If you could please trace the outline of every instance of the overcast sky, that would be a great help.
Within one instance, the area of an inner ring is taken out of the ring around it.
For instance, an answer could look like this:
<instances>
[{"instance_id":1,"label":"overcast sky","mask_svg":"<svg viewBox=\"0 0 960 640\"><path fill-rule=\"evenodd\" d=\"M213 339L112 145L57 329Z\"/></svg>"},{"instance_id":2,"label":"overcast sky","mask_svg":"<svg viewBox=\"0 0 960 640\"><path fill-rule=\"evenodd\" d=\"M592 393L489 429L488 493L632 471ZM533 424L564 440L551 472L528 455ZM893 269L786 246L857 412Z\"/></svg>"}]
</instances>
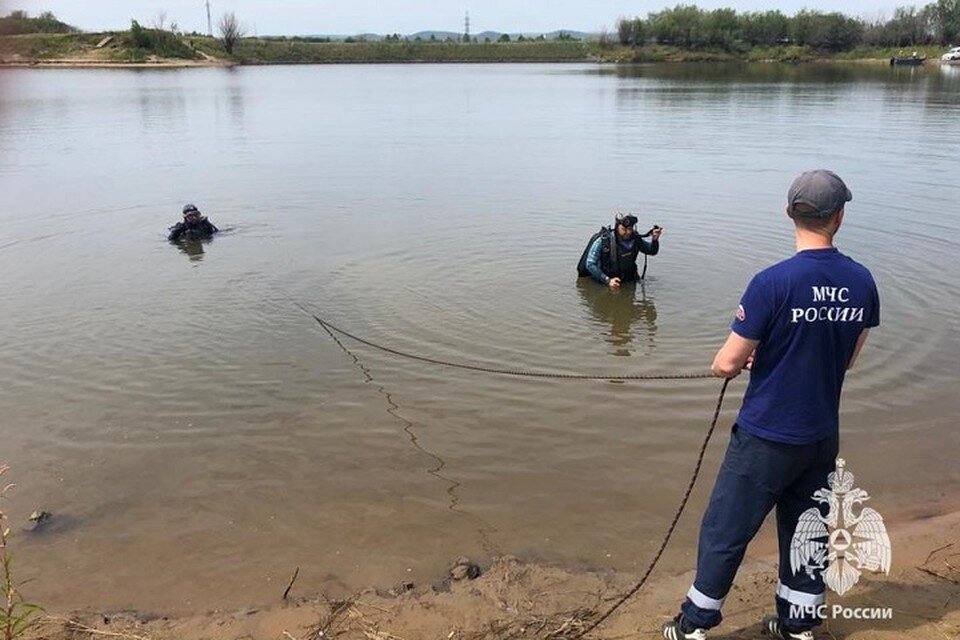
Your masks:
<instances>
[{"instance_id":1,"label":"overcast sky","mask_svg":"<svg viewBox=\"0 0 960 640\"><path fill-rule=\"evenodd\" d=\"M562 28L595 32L605 26L611 29L619 16L641 15L676 4L677 0L333 0L210 0L214 19L225 11L234 11L249 30L261 35L282 34L391 32L408 33L426 29L462 31L464 14L469 9L472 33L488 30L518 32L544 32ZM33 14L49 9L64 21L86 30L119 29L128 27L131 17L150 25L162 10L184 30L206 31L205 0L0 0L0 10L23 9ZM891 14L895 6L926 2L874 0L780 0L773 4L759 0L700 0L695 3L704 8L731 7L741 11L777 8L790 14L804 7L871 17Z\"/></svg>"}]
</instances>

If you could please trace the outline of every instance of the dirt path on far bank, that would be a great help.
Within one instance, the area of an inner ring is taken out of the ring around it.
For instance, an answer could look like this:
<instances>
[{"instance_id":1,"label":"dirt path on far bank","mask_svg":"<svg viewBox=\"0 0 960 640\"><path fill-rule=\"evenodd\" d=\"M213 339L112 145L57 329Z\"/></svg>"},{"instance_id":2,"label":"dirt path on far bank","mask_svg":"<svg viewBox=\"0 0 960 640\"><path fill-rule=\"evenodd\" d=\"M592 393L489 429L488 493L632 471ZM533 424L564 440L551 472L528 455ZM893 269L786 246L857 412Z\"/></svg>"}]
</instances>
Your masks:
<instances>
[{"instance_id":1,"label":"dirt path on far bank","mask_svg":"<svg viewBox=\"0 0 960 640\"><path fill-rule=\"evenodd\" d=\"M399 595L371 588L356 594L330 594L308 597L297 596L295 583L285 604L277 592L275 605L238 611L221 611L175 619L139 612L100 613L80 612L65 617L50 616L34 636L55 640L107 637L135 640L312 640L339 638L346 640L427 640L571 639L591 618L591 611L604 610L636 580L636 576L574 572L522 562L505 556L495 561L480 578L413 588ZM893 567L889 576L868 574L845 598L830 596L827 603L853 607L891 607L892 620L830 620L817 632L820 638L859 640L925 638L960 639L960 513L950 513L892 527ZM692 578L692 571L679 575L656 575L650 584L590 636L597 639L655 638L661 622L674 613ZM710 637L725 640L761 638L759 620L771 607L776 578L776 556L750 556L727 600L724 624ZM251 594L251 601L262 600L263 594ZM757 546L769 549L769 539ZM769 526L761 536L772 537Z\"/></svg>"}]
</instances>

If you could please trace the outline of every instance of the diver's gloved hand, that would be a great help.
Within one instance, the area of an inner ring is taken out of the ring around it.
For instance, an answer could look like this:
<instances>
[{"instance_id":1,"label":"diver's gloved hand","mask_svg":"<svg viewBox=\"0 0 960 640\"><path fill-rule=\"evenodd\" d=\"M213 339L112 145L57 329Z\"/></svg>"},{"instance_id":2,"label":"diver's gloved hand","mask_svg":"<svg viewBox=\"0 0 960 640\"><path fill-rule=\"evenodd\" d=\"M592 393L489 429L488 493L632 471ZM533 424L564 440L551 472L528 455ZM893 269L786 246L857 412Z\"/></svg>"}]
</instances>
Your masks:
<instances>
[{"instance_id":1,"label":"diver's gloved hand","mask_svg":"<svg viewBox=\"0 0 960 640\"><path fill-rule=\"evenodd\" d=\"M655 224L652 229L652 235L651 233L652 240L657 241L660 237L663 231L663 228Z\"/></svg>"}]
</instances>

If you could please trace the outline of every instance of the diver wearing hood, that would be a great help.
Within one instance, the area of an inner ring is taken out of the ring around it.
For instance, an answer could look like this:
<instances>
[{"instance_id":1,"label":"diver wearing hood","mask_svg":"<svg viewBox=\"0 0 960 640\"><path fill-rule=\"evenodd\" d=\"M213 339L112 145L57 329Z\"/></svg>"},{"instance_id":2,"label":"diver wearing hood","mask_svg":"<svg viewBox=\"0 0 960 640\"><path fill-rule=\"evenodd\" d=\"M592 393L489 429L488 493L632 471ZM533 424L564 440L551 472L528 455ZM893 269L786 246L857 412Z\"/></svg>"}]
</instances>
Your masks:
<instances>
[{"instance_id":1,"label":"diver wearing hood","mask_svg":"<svg viewBox=\"0 0 960 640\"><path fill-rule=\"evenodd\" d=\"M186 204L183 209L183 221L170 228L170 232L167 239L172 242L184 239L203 239L211 237L220 230L204 216L200 212L196 206L192 204Z\"/></svg>"}]
</instances>

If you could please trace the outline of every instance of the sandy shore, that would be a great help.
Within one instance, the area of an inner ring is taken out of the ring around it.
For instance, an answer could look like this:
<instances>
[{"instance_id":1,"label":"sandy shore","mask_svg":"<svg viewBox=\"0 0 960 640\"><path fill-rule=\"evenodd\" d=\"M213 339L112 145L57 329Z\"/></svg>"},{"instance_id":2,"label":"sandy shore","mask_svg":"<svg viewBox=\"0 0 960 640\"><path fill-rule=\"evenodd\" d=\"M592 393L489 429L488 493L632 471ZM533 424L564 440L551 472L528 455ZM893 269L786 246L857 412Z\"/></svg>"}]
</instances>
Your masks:
<instances>
[{"instance_id":1,"label":"sandy shore","mask_svg":"<svg viewBox=\"0 0 960 640\"><path fill-rule=\"evenodd\" d=\"M251 594L251 602L270 596L274 604L235 611L219 611L179 618L164 617L161 612L76 612L49 616L33 636L58 640L101 637L166 640L239 639L316 640L320 638L383 640L447 639L574 638L597 611L603 611L638 578L634 575L577 572L525 563L513 557L496 559L478 579L453 581L440 576L434 585L369 588L358 593L298 594L295 581L286 602L278 594ZM818 631L818 637L855 639L960 638L960 511L901 523L890 528L894 564L889 576L868 573L846 597L830 596L827 603L853 607L892 607L892 619L879 621L830 620ZM759 619L771 609L776 570L772 527L767 526L754 544L727 601L724 624L710 636L729 640L761 637ZM595 638L655 638L660 623L674 612L694 574L690 571L677 575L654 574L650 583L591 635Z\"/></svg>"},{"instance_id":2,"label":"sandy shore","mask_svg":"<svg viewBox=\"0 0 960 640\"><path fill-rule=\"evenodd\" d=\"M113 68L134 69L157 68L187 68L210 67L228 67L235 66L235 63L219 60L174 60L170 59L144 62L112 62L97 60L60 59L53 59L40 61L0 61L0 68Z\"/></svg>"}]
</instances>

